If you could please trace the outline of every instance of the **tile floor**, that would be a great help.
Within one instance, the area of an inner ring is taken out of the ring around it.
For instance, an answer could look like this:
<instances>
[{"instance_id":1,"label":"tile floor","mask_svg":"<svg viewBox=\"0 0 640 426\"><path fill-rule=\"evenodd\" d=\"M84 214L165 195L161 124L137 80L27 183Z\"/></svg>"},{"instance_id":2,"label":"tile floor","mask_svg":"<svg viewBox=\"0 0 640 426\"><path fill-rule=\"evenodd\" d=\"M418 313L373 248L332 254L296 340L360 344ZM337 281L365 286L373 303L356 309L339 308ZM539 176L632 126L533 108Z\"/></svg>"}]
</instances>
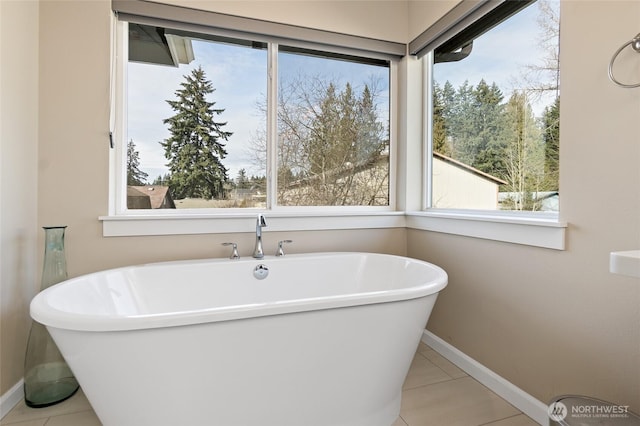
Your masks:
<instances>
[{"instance_id":1,"label":"tile floor","mask_svg":"<svg viewBox=\"0 0 640 426\"><path fill-rule=\"evenodd\" d=\"M454 425L469 426L532 426L536 423L427 346L421 343L415 356L403 388L401 415L392 426L450 426ZM81 390L76 395L64 402L51 407L39 409L31 409L21 402L0 421L0 426L102 426Z\"/></svg>"}]
</instances>

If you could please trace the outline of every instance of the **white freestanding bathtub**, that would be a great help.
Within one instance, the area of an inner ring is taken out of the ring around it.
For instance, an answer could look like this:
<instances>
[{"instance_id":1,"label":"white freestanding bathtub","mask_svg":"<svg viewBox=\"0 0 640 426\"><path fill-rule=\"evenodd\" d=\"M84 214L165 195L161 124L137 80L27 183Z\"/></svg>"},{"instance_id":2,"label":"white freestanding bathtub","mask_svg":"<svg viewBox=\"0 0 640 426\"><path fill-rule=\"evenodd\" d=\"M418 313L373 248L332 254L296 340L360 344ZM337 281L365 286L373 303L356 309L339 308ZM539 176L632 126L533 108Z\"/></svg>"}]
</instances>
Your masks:
<instances>
[{"instance_id":1,"label":"white freestanding bathtub","mask_svg":"<svg viewBox=\"0 0 640 426\"><path fill-rule=\"evenodd\" d=\"M399 416L402 384L439 291L447 285L447 275L442 269L429 263L397 256L365 253L326 253L257 259L184 261L143 265L104 271L65 281L38 294L31 303L31 316L46 325L77 378L101 422L106 426L390 426Z\"/></svg>"}]
</instances>

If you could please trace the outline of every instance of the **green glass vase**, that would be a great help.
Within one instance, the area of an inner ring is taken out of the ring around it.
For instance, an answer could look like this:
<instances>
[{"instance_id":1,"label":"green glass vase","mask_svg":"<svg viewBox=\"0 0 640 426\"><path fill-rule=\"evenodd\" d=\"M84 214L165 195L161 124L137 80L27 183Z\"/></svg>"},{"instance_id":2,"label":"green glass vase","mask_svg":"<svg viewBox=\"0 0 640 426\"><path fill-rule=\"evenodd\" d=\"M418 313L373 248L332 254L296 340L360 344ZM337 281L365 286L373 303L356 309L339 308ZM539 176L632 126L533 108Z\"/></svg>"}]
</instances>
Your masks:
<instances>
[{"instance_id":1,"label":"green glass vase","mask_svg":"<svg viewBox=\"0 0 640 426\"><path fill-rule=\"evenodd\" d=\"M63 401L75 394L79 387L78 383L46 328L41 324L33 321L30 331L25 359L24 395L26 404L34 408L47 407ZM44 227L45 233L45 247L44 262L41 286L41 290L67 279L67 273L64 240L66 226L58 227Z\"/></svg>"}]
</instances>

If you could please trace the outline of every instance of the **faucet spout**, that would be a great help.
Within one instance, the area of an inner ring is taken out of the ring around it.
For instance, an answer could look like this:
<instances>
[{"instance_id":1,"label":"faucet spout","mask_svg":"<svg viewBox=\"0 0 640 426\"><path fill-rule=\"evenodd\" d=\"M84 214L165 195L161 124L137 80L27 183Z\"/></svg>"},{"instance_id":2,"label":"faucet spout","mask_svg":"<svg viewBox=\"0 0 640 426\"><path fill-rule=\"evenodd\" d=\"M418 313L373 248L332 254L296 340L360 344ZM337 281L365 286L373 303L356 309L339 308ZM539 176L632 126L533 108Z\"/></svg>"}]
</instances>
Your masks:
<instances>
[{"instance_id":1,"label":"faucet spout","mask_svg":"<svg viewBox=\"0 0 640 426\"><path fill-rule=\"evenodd\" d=\"M262 228L267 226L265 218L263 214L258 214L256 222L256 235L255 246L253 254L253 258L262 259L264 256L262 241Z\"/></svg>"}]
</instances>

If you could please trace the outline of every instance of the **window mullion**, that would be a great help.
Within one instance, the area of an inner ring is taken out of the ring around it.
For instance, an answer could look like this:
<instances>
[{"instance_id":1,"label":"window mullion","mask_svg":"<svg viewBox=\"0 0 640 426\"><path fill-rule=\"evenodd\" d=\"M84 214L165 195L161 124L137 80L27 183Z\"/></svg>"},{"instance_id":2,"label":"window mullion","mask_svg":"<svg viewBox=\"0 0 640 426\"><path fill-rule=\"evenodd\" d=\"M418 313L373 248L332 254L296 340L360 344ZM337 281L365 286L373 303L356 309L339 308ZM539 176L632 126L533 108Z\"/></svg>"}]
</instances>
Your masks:
<instances>
[{"instance_id":1,"label":"window mullion","mask_svg":"<svg viewBox=\"0 0 640 426\"><path fill-rule=\"evenodd\" d=\"M278 132L277 128L278 90L278 44L274 43L268 43L268 62L267 67L268 73L267 84L268 86L267 93L267 162L266 166L267 180L267 209L273 209L277 204L277 150Z\"/></svg>"},{"instance_id":2,"label":"window mullion","mask_svg":"<svg viewBox=\"0 0 640 426\"><path fill-rule=\"evenodd\" d=\"M425 148L423 151L424 176L423 177L424 186L423 193L423 209L428 209L432 207L433 169L433 107L433 50L424 57L422 62L423 68L423 96L425 108L424 107L423 128L423 145Z\"/></svg>"},{"instance_id":3,"label":"window mullion","mask_svg":"<svg viewBox=\"0 0 640 426\"><path fill-rule=\"evenodd\" d=\"M114 119L112 139L115 145L109 150L112 157L111 178L114 183L110 198L112 200L110 208L114 214L124 214L127 210L127 181L126 177L127 143L127 130L128 102L126 94L128 73L127 60L129 53L129 48L126 35L128 31L128 22L116 21L115 36L115 74L116 94L112 100L115 104L114 111Z\"/></svg>"}]
</instances>

